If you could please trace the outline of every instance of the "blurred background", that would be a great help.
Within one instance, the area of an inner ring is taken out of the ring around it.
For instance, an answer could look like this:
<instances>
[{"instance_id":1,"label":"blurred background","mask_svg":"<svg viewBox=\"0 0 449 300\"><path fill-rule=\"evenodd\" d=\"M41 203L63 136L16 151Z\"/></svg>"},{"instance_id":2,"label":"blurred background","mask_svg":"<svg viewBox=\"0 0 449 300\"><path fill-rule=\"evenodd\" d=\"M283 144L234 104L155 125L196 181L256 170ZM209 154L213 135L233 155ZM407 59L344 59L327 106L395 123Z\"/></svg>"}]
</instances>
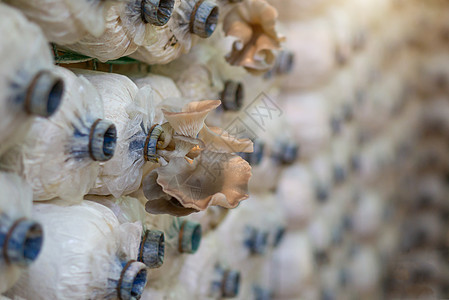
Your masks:
<instances>
[{"instance_id":1,"label":"blurred background","mask_svg":"<svg viewBox=\"0 0 449 300\"><path fill-rule=\"evenodd\" d=\"M446 146L447 116L447 74L448 70L446 1L271 1L279 12L279 28L287 37L286 48L294 54L294 63L290 75L281 82L277 98L299 146L299 161L283 170L275 194L283 208L287 231L284 238L274 255L271 282L277 282L272 288L276 299L447 299L447 179Z\"/></svg>"},{"instance_id":2,"label":"blurred background","mask_svg":"<svg viewBox=\"0 0 449 300\"><path fill-rule=\"evenodd\" d=\"M232 298L245 300L342 299L449 299L449 200L449 2L444 0L106 0L5 0L0 5L0 180L0 243L4 255L0 259L0 291L6 299L213 299Z\"/></svg>"}]
</instances>

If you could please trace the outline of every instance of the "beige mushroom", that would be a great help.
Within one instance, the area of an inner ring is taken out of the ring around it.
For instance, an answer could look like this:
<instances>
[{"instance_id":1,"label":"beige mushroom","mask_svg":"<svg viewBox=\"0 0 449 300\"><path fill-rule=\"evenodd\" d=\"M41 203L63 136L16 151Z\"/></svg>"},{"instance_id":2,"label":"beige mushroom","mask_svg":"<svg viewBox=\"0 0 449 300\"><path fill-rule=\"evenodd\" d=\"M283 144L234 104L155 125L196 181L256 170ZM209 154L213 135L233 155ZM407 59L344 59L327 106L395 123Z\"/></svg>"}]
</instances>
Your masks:
<instances>
[{"instance_id":1,"label":"beige mushroom","mask_svg":"<svg viewBox=\"0 0 449 300\"><path fill-rule=\"evenodd\" d=\"M204 210L211 205L218 205L227 208L233 208L237 206L240 201L248 198L247 184L251 176L251 168L248 163L238 156L226 153L219 153L205 150L195 159L191 163L187 163L184 158L177 158L173 159L165 166L157 169L158 174L157 183L162 186L164 192L178 199L184 207L193 208L199 210Z\"/></svg>"},{"instance_id":2,"label":"beige mushroom","mask_svg":"<svg viewBox=\"0 0 449 300\"><path fill-rule=\"evenodd\" d=\"M204 125L204 121L206 118L208 113L220 105L221 101L217 100L205 100L203 101L195 101L188 104L183 108L181 112L171 112L165 109L162 110L166 118L175 131L177 133L184 136L192 137L196 137Z\"/></svg>"},{"instance_id":3,"label":"beige mushroom","mask_svg":"<svg viewBox=\"0 0 449 300\"><path fill-rule=\"evenodd\" d=\"M199 137L205 144L207 146L217 152L224 152L228 153L237 152L253 152L253 143L248 139L239 139L231 135L224 130L218 127L210 127L204 126L202 130L199 133Z\"/></svg>"},{"instance_id":4,"label":"beige mushroom","mask_svg":"<svg viewBox=\"0 0 449 300\"><path fill-rule=\"evenodd\" d=\"M241 200L248 198L248 182L251 175L251 168L247 162L232 152L253 152L252 142L247 139L239 139L219 128L209 128L203 123L209 112L220 105L220 100L205 100L190 102L177 112L168 110L177 110L173 108L162 109L168 122L161 126L168 132L167 136L161 135L161 139L158 143L157 155L165 162L143 179L143 191L148 200L146 207L148 212L157 214L166 213L178 216L186 215L199 210L204 210L213 204L227 208L235 208ZM168 143L166 138L171 138Z\"/></svg>"},{"instance_id":5,"label":"beige mushroom","mask_svg":"<svg viewBox=\"0 0 449 300\"><path fill-rule=\"evenodd\" d=\"M157 179L158 175L156 169L149 173L144 180L145 184L143 187L143 191L145 196L148 200L145 206L146 211L152 214L163 214L168 213L175 216L179 217L188 215L192 213L197 212L197 210L190 208L186 208L179 203L179 201L167 194L163 191L161 186L157 183Z\"/></svg>"},{"instance_id":6,"label":"beige mushroom","mask_svg":"<svg viewBox=\"0 0 449 300\"><path fill-rule=\"evenodd\" d=\"M272 67L275 61L275 50L279 49L280 43L284 39L277 34L275 29L275 25L277 18L277 12L275 8L270 5L264 0L246 0L235 5L224 18L223 27L226 36L232 36L237 39L233 44L231 52L227 55L227 61L232 65L242 66L248 71L252 73L259 74L266 72Z\"/></svg>"}]
</instances>

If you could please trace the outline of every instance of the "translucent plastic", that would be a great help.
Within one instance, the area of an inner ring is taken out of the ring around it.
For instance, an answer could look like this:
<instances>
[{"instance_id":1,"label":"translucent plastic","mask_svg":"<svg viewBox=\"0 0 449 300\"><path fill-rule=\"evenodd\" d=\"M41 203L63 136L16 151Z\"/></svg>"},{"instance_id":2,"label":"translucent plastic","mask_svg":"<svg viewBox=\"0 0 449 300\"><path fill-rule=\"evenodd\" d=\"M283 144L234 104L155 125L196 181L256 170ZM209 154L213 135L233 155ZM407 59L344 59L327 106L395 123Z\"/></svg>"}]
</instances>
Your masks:
<instances>
[{"instance_id":1,"label":"translucent plastic","mask_svg":"<svg viewBox=\"0 0 449 300\"><path fill-rule=\"evenodd\" d=\"M182 243L188 242L195 248L195 252L200 246L201 238L201 230L200 228L195 231L183 231L180 233L182 227L186 225L185 220L168 215L152 215L148 214L147 219L145 224L147 229L164 231L165 237L165 256L164 263L160 268L151 270L148 278L152 283L153 288L163 294L169 293L171 288L178 282L178 275L185 260L190 254L181 252L182 250Z\"/></svg>"},{"instance_id":2,"label":"translucent plastic","mask_svg":"<svg viewBox=\"0 0 449 300\"><path fill-rule=\"evenodd\" d=\"M318 92L311 92L309 93L293 93L283 94L281 98L285 115L286 122L291 126L294 139L301 146L301 156L309 158L320 149L324 147L329 143L331 135L330 126L329 106L323 94Z\"/></svg>"},{"instance_id":3,"label":"translucent plastic","mask_svg":"<svg viewBox=\"0 0 449 300\"><path fill-rule=\"evenodd\" d=\"M375 238L381 229L382 221L382 214L384 210L384 200L376 193L365 191L362 195L354 212L353 219L354 234L360 238Z\"/></svg>"},{"instance_id":4,"label":"translucent plastic","mask_svg":"<svg viewBox=\"0 0 449 300\"><path fill-rule=\"evenodd\" d=\"M141 234L141 225L128 223L120 225L114 214L105 206L89 201L84 201L81 205L61 206L53 204L38 204L33 207L33 216L42 223L46 233L44 247L40 256L36 263L24 273L19 282L8 292L8 296L19 296L28 299L116 299L121 292L122 299L131 299L121 287L118 282L127 281L129 273L133 273L135 277L132 283L132 292L137 296L142 292L146 282L144 265L136 262L130 265L126 273L122 273L126 263L137 258Z\"/></svg>"},{"instance_id":5,"label":"translucent plastic","mask_svg":"<svg viewBox=\"0 0 449 300\"><path fill-rule=\"evenodd\" d=\"M154 105L155 103L154 109L151 109L151 114L149 115L150 123L153 124L162 124L166 122L166 120L163 114L161 109L165 106L174 103L178 103L181 96L181 93L176 85L173 80L168 77L152 74L148 74L143 77L136 77L132 79L140 89L144 89L148 85L154 92L153 97ZM154 169L158 165L148 163L144 165L143 175L145 176ZM182 105L183 101L178 105Z\"/></svg>"},{"instance_id":6,"label":"translucent plastic","mask_svg":"<svg viewBox=\"0 0 449 300\"><path fill-rule=\"evenodd\" d=\"M278 297L282 299L291 299L300 298L302 293L306 292L309 285L314 274L313 258L313 254L310 243L306 235L300 232L291 232L286 234L284 242L280 246L273 254L273 263L276 268L282 270L282 280L277 281L273 286L274 297Z\"/></svg>"},{"instance_id":7,"label":"translucent plastic","mask_svg":"<svg viewBox=\"0 0 449 300\"><path fill-rule=\"evenodd\" d=\"M219 239L219 254L220 262L225 263L231 269L241 271L240 294L244 300L245 295L251 294L253 282L259 275L262 269L265 260L268 256L273 246L269 244L270 238L270 229L268 223L264 224L262 218L264 217L256 211L258 197L250 197L247 201L241 204L238 209L231 210L228 214L223 222L214 233ZM251 200L255 203L250 204Z\"/></svg>"},{"instance_id":8,"label":"translucent plastic","mask_svg":"<svg viewBox=\"0 0 449 300\"><path fill-rule=\"evenodd\" d=\"M172 285L166 289L159 289L155 288L150 285L147 285L146 289L145 289L141 299L144 300L163 300L167 298L172 299L190 299L191 296L187 291L183 284L179 283Z\"/></svg>"},{"instance_id":9,"label":"translucent plastic","mask_svg":"<svg viewBox=\"0 0 449 300\"><path fill-rule=\"evenodd\" d=\"M125 7L126 3L117 3L108 8L105 14L105 26L106 36L85 35L76 41L64 46L67 48L85 55L96 58L103 62L120 58L120 57L130 55L137 49L137 45L135 44L128 38L127 33L123 28L121 24L120 13L121 9Z\"/></svg>"},{"instance_id":10,"label":"translucent plastic","mask_svg":"<svg viewBox=\"0 0 449 300\"><path fill-rule=\"evenodd\" d=\"M286 217L287 224L289 228L299 228L311 221L315 214L317 205L311 175L303 165L298 164L285 169L282 173L277 191L278 199Z\"/></svg>"},{"instance_id":11,"label":"translucent plastic","mask_svg":"<svg viewBox=\"0 0 449 300\"><path fill-rule=\"evenodd\" d=\"M164 26L158 27L147 35L145 45L140 46L135 53L130 56L149 64L165 64L170 62L179 57L183 54L188 52L198 39L196 35L192 33L193 24L190 22L198 20L208 30L214 31L216 24L207 24L209 19L200 18L196 13L192 18L192 14L197 7L196 5L198 1L192 0L178 1L170 21ZM218 14L218 8L213 0L202 1L200 6L206 6L212 8L215 6ZM212 16L211 20L215 18Z\"/></svg>"},{"instance_id":12,"label":"translucent plastic","mask_svg":"<svg viewBox=\"0 0 449 300\"><path fill-rule=\"evenodd\" d=\"M10 250L15 250L9 247L5 247L4 243L6 242L4 235L9 236L9 241L12 241L12 235L11 234L12 226L7 226L9 221L13 224L17 222L21 219L27 220L31 217L32 203L32 189L18 176L11 173L0 173L0 188L2 192L0 196L0 235L2 251L2 256L0 260L0 293L4 292L14 285L25 268L24 266L11 261L6 261L5 258ZM35 245L23 249L29 253L39 253L42 240L42 230L39 236L34 236L41 240L39 241L37 239Z\"/></svg>"},{"instance_id":13,"label":"translucent plastic","mask_svg":"<svg viewBox=\"0 0 449 300\"><path fill-rule=\"evenodd\" d=\"M144 46L153 44L154 35L158 32L167 28L166 23L170 18L176 0L161 0L158 5L164 5L166 9L157 9L147 0L124 0L113 4L106 10L106 28L103 34L99 37L92 34L85 36L75 44L69 45L66 47L89 56L97 58L101 61L105 61L117 59L123 56L130 55L136 51L138 46ZM155 13L159 18L155 19ZM163 10L164 16L160 15Z\"/></svg>"},{"instance_id":14,"label":"translucent plastic","mask_svg":"<svg viewBox=\"0 0 449 300\"><path fill-rule=\"evenodd\" d=\"M137 224L143 228L141 240L139 248L138 260L144 263L150 269L158 268L163 264L165 255L165 236L162 231L155 229L146 229L147 227L145 222L147 217L144 206L140 202L138 199L126 196L118 198L91 195L87 195L84 199L94 201L107 207L113 211L118 220L122 224L133 223Z\"/></svg>"},{"instance_id":15,"label":"translucent plastic","mask_svg":"<svg viewBox=\"0 0 449 300\"><path fill-rule=\"evenodd\" d=\"M100 172L93 188L89 193L100 195L112 195L116 197L129 194L135 191L140 187L142 178L144 164L147 163L144 154L145 142L150 129L161 116L162 112L157 112L157 108L162 99L160 99L155 91L148 85L140 89L126 76L115 74L76 70L77 73L83 75L94 85L104 100L104 117L115 124L117 131L117 143L116 150L112 159L106 162L100 163ZM156 117L157 113L161 114Z\"/></svg>"},{"instance_id":16,"label":"translucent plastic","mask_svg":"<svg viewBox=\"0 0 449 300\"><path fill-rule=\"evenodd\" d=\"M285 230L283 215L278 199L273 194L267 193L260 194L252 193L249 199L243 203L236 209L229 212L225 219L216 230L213 234L219 238L220 250L219 261L226 264L231 269L240 271L240 288L237 299L250 299L256 296L255 286L261 283L262 277L271 278L278 270L265 270L267 262L272 255L274 249L282 244ZM269 289L272 285L272 281L268 284L262 287Z\"/></svg>"},{"instance_id":17,"label":"translucent plastic","mask_svg":"<svg viewBox=\"0 0 449 300\"><path fill-rule=\"evenodd\" d=\"M143 206L138 199L132 197L126 196L115 198L111 196L85 195L85 200L93 201L94 202L99 203L109 208L114 214L117 218L120 224L141 222L142 227L145 223L145 220L147 216Z\"/></svg>"},{"instance_id":18,"label":"translucent plastic","mask_svg":"<svg viewBox=\"0 0 449 300\"><path fill-rule=\"evenodd\" d=\"M185 262L179 275L179 279L193 299L206 299L229 298L234 298L239 294L240 286L240 272L228 268L222 257L219 256L220 252L219 250L220 246L219 238L217 234L209 234L196 254L188 257Z\"/></svg>"},{"instance_id":19,"label":"translucent plastic","mask_svg":"<svg viewBox=\"0 0 449 300\"><path fill-rule=\"evenodd\" d=\"M324 84L331 76L338 66L335 57L336 42L333 37L330 25L326 19L317 18L300 22L283 23L284 31L286 37L285 48L293 52L295 59L295 63L292 69L291 74L282 81L282 87L289 90L295 90L314 87Z\"/></svg>"},{"instance_id":20,"label":"translucent plastic","mask_svg":"<svg viewBox=\"0 0 449 300\"><path fill-rule=\"evenodd\" d=\"M328 7L336 2L340 2L341 1L318 0L268 0L268 2L274 6L279 12L279 17L281 21L291 21L301 19L308 18L319 15Z\"/></svg>"},{"instance_id":21,"label":"translucent plastic","mask_svg":"<svg viewBox=\"0 0 449 300\"><path fill-rule=\"evenodd\" d=\"M3 168L17 172L22 175L33 188L34 200L47 200L57 197L76 203L80 202L82 198L94 185L99 172L99 162L93 160L95 153L106 159L110 158L114 153L116 136L114 126L107 123L106 119L100 123L97 121L104 118L102 100L96 89L84 77L78 77L69 70L62 68L57 68L57 74L63 78L67 89L63 99L63 104L56 114L50 119L36 119L24 141L13 148L1 158L0 164ZM101 136L92 135L95 123L108 125ZM92 142L100 142L99 152L93 152Z\"/></svg>"},{"instance_id":22,"label":"translucent plastic","mask_svg":"<svg viewBox=\"0 0 449 300\"><path fill-rule=\"evenodd\" d=\"M218 206L211 206L207 210L194 213L186 217L187 219L201 224L203 234L205 235L216 230L217 227L220 226L226 217L229 211L228 209Z\"/></svg>"},{"instance_id":23,"label":"translucent plastic","mask_svg":"<svg viewBox=\"0 0 449 300\"><path fill-rule=\"evenodd\" d=\"M160 97L161 101L167 99L175 98L179 98L182 96L181 92L173 80L169 77L153 74L147 74L146 76L133 78L134 81L140 89L146 85L150 85L151 87L157 94Z\"/></svg>"},{"instance_id":24,"label":"translucent plastic","mask_svg":"<svg viewBox=\"0 0 449 300\"><path fill-rule=\"evenodd\" d=\"M61 44L68 44L77 42L87 34L98 36L102 34L105 28L104 9L108 1L96 0L38 0L34 1L20 0L7 0L5 2L22 10L29 19L39 25L43 30L49 41Z\"/></svg>"},{"instance_id":25,"label":"translucent plastic","mask_svg":"<svg viewBox=\"0 0 449 300\"><path fill-rule=\"evenodd\" d=\"M374 247L367 245L359 248L350 261L349 264L350 288L354 290L359 295L372 295L380 291L380 281L382 269L379 258Z\"/></svg>"},{"instance_id":26,"label":"translucent plastic","mask_svg":"<svg viewBox=\"0 0 449 300\"><path fill-rule=\"evenodd\" d=\"M283 167L292 163L298 158L297 145L292 132L282 115L278 112L274 112L277 108L268 101L266 97L270 97L262 94L250 106L250 108L244 108L239 115L246 115L246 119L242 123L251 125L244 125L239 130L248 132L250 136L252 130L256 131L256 138L263 144L262 159L252 167L252 177L250 181L250 189L252 192L263 193L276 189ZM262 111L263 108L272 110L272 116L266 115ZM251 89L251 85L247 88Z\"/></svg>"},{"instance_id":27,"label":"translucent plastic","mask_svg":"<svg viewBox=\"0 0 449 300\"><path fill-rule=\"evenodd\" d=\"M201 47L198 46L194 48L194 52L185 55L173 62L162 66L156 66L152 71L158 74L164 75L173 79L180 90L183 96L192 100L215 99L219 99L219 92L223 87L223 83L217 80L214 76L213 66L207 64L207 58L196 56L199 54L208 55L206 51L200 51Z\"/></svg>"},{"instance_id":28,"label":"translucent plastic","mask_svg":"<svg viewBox=\"0 0 449 300\"><path fill-rule=\"evenodd\" d=\"M27 109L27 105L33 92L33 80L35 88L38 82L34 79L43 71L53 74L53 62L51 53L46 40L41 31L37 26L30 22L18 11L0 3L0 35L2 39L0 46L0 56L7 58L1 62L0 77L0 155L14 144L21 141L27 133L33 121L36 114ZM48 88L48 97L39 99L45 107L45 115L42 111L37 115L49 116L58 108L63 90L63 84L56 79ZM29 42L29 46L24 46L24 40Z\"/></svg>"}]
</instances>

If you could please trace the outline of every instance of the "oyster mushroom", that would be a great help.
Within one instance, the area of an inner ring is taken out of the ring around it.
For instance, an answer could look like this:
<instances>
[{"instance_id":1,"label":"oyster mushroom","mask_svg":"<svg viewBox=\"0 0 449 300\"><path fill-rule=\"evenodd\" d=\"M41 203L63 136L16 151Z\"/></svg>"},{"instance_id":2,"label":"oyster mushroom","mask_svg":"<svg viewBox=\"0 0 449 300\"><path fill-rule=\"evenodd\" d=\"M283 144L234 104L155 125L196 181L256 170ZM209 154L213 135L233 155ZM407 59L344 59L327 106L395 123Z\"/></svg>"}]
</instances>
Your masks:
<instances>
[{"instance_id":1,"label":"oyster mushroom","mask_svg":"<svg viewBox=\"0 0 449 300\"><path fill-rule=\"evenodd\" d=\"M231 52L227 55L227 61L232 65L242 66L248 71L255 74L260 74L267 71L274 65L275 59L275 55L274 50L278 50L283 39L277 33L275 29L275 23L277 19L277 13L276 9L264 0L246 0L235 5L224 18L223 27L226 36L232 36L237 39L233 44Z\"/></svg>"},{"instance_id":2,"label":"oyster mushroom","mask_svg":"<svg viewBox=\"0 0 449 300\"><path fill-rule=\"evenodd\" d=\"M207 209L210 205L216 205L228 208L234 208L243 200L248 198L247 190L249 178L251 177L251 168L247 162L233 152L252 152L252 141L245 139L238 139L232 136L225 131L217 128L209 128L203 123L208 113L220 105L220 100L203 100L189 103L183 107L181 111L176 111L173 107L162 110L168 122L163 124L164 132L157 143L156 155L160 158L162 166L157 168L145 177L143 181L143 191L148 200L146 207L148 212L158 214L167 213L179 216L186 215L196 211Z\"/></svg>"}]
</instances>

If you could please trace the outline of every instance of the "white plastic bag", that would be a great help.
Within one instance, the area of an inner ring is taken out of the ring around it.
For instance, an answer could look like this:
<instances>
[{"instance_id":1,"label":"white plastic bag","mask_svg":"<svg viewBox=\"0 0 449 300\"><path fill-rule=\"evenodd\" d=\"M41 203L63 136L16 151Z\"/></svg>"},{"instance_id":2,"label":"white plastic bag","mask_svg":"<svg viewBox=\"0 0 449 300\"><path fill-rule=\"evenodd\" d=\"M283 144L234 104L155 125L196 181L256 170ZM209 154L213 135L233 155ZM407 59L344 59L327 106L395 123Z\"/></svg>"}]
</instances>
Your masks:
<instances>
[{"instance_id":1,"label":"white plastic bag","mask_svg":"<svg viewBox=\"0 0 449 300\"><path fill-rule=\"evenodd\" d=\"M242 275L241 289L242 295L248 294L248 288L251 288L252 280L257 277L263 266L263 262L269 254L274 245L269 245L271 229L269 225L265 224L261 213L254 209L257 203L250 204L251 201L257 202L257 197L251 198L240 205L238 209L231 210L228 214L223 222L215 232L209 234L216 234L220 242L219 251L219 256L223 263L228 264L230 268L240 271Z\"/></svg>"},{"instance_id":2,"label":"white plastic bag","mask_svg":"<svg viewBox=\"0 0 449 300\"><path fill-rule=\"evenodd\" d=\"M296 90L314 87L324 84L330 78L337 67L335 56L336 43L332 35L331 27L327 19L321 18L297 22L283 23L284 31L286 38L285 47L294 53L295 63L292 69L291 74L282 81L282 87L289 90Z\"/></svg>"},{"instance_id":3,"label":"white plastic bag","mask_svg":"<svg viewBox=\"0 0 449 300\"><path fill-rule=\"evenodd\" d=\"M33 262L39 256L43 241L43 230L41 225L37 222L31 220L32 200L32 189L18 176L11 173L0 173L0 189L2 192L0 196L0 247L3 249L0 261L0 294L9 289L19 278L21 272Z\"/></svg>"},{"instance_id":4,"label":"white plastic bag","mask_svg":"<svg viewBox=\"0 0 449 300\"><path fill-rule=\"evenodd\" d=\"M152 72L170 77L174 81L181 92L182 96L192 100L215 99L219 99L219 92L223 87L223 83L216 76L213 64L214 60L210 58L214 53L209 53L208 48L200 47L203 45L198 45L191 50L191 52L168 64L154 67L152 68Z\"/></svg>"},{"instance_id":5,"label":"white plastic bag","mask_svg":"<svg viewBox=\"0 0 449 300\"><path fill-rule=\"evenodd\" d=\"M315 16L319 16L329 5L340 1L318 0L268 0L278 11L280 20L285 21L289 21L301 19L308 18Z\"/></svg>"},{"instance_id":6,"label":"white plastic bag","mask_svg":"<svg viewBox=\"0 0 449 300\"><path fill-rule=\"evenodd\" d=\"M166 291L176 284L178 275L184 262L188 255L194 253L199 249L202 237L201 225L200 224L168 215L152 215L148 214L145 225L147 229L163 231L165 236L165 255L164 264L158 269L150 270L148 279L152 282L152 287L160 291Z\"/></svg>"},{"instance_id":7,"label":"white plastic bag","mask_svg":"<svg viewBox=\"0 0 449 300\"><path fill-rule=\"evenodd\" d=\"M376 238L380 232L382 223L382 214L384 210L384 200L378 193L374 193L369 191L364 191L359 200L355 209L353 217L353 228L355 237L362 239Z\"/></svg>"},{"instance_id":8,"label":"white plastic bag","mask_svg":"<svg viewBox=\"0 0 449 300\"><path fill-rule=\"evenodd\" d=\"M175 0L168 0L158 1L156 6L152 1L146 0L126 0L112 4L106 9L106 21L104 33L99 36L93 34L85 35L76 43L70 45L66 45L67 48L84 54L91 57L97 58L101 61L105 61L117 59L123 56L129 55L136 51L137 47L151 43L151 37L156 32L161 31L160 27L167 28L166 24L170 18L175 4Z\"/></svg>"},{"instance_id":9,"label":"white plastic bag","mask_svg":"<svg viewBox=\"0 0 449 300\"><path fill-rule=\"evenodd\" d=\"M17 284L8 292L9 296L19 296L29 299L117 299L133 299L141 294L146 284L146 268L144 264L136 262L142 228L137 224L128 223L120 225L114 214L105 206L89 201L83 201L80 205L68 206L60 206L53 204L38 204L33 207L33 216L42 223L46 233L44 246L41 254L35 264L22 276Z\"/></svg>"},{"instance_id":10,"label":"white plastic bag","mask_svg":"<svg viewBox=\"0 0 449 300\"><path fill-rule=\"evenodd\" d=\"M179 275L179 279L193 299L207 299L234 298L239 294L240 284L240 272L229 268L219 255L220 244L219 237L216 233L212 233L205 238L197 253L188 257L183 265Z\"/></svg>"},{"instance_id":11,"label":"white plastic bag","mask_svg":"<svg viewBox=\"0 0 449 300\"><path fill-rule=\"evenodd\" d=\"M300 164L298 164L285 169L282 174L277 191L277 197L286 217L287 224L289 228L301 228L313 219L316 210L317 204L315 196L315 192L311 175L307 168Z\"/></svg>"},{"instance_id":12,"label":"white plastic bag","mask_svg":"<svg viewBox=\"0 0 449 300\"><path fill-rule=\"evenodd\" d=\"M218 20L219 9L214 0L196 1L198 0L187 0L181 2L175 9L169 22L164 26L155 28L146 38L146 44L139 47L135 53L130 56L149 64L164 64L169 63L183 54L189 52L193 44L197 41L198 37L205 38L209 37L215 30Z\"/></svg>"},{"instance_id":13,"label":"white plastic bag","mask_svg":"<svg viewBox=\"0 0 449 300\"><path fill-rule=\"evenodd\" d=\"M21 0L7 0L5 2L18 8L23 11L28 18L39 25L43 30L46 36L51 42L55 42L59 44L67 44L76 42L87 34L91 34L95 36L101 35L105 28L104 11L104 7L108 1L94 0L37 0L33 1Z\"/></svg>"},{"instance_id":14,"label":"white plastic bag","mask_svg":"<svg viewBox=\"0 0 449 300\"><path fill-rule=\"evenodd\" d=\"M237 132L249 133L250 136L253 130L256 130L256 145L260 140L262 147L255 147L255 152L249 153L249 159L253 156L261 156L259 163L257 158L252 169L252 177L250 181L250 191L261 194L275 189L279 181L283 167L294 163L297 159L300 151L291 131L288 125L276 112L266 114L262 111L275 110L278 108L273 107L266 98L260 98L251 105L251 108L243 110L241 114L251 115L241 122L234 122L242 127ZM242 156L248 158L247 153Z\"/></svg>"},{"instance_id":15,"label":"white plastic bag","mask_svg":"<svg viewBox=\"0 0 449 300\"><path fill-rule=\"evenodd\" d=\"M138 257L138 261L143 262L149 269L158 268L164 263L165 249L165 237L164 232L153 228L148 230L145 221L147 217L147 214L144 207L138 199L126 196L115 199L109 196L109 197L91 195L87 195L85 199L97 202L109 208L115 215L120 223L120 224L135 223L142 227L142 234L139 247Z\"/></svg>"},{"instance_id":16,"label":"white plastic bag","mask_svg":"<svg viewBox=\"0 0 449 300\"><path fill-rule=\"evenodd\" d=\"M283 299L295 299L301 296L311 284L315 269L313 263L313 255L310 243L306 234L299 232L291 232L286 234L285 239L273 255L273 263L275 267L272 272L278 271L277 275L279 279L273 287L274 296Z\"/></svg>"},{"instance_id":17,"label":"white plastic bag","mask_svg":"<svg viewBox=\"0 0 449 300\"><path fill-rule=\"evenodd\" d=\"M179 98L182 96L181 92L175 83L171 78L165 76L153 74L149 73L143 77L137 77L132 79L140 89L146 85L150 85L153 90L154 90L161 100L160 101L173 98Z\"/></svg>"},{"instance_id":18,"label":"white plastic bag","mask_svg":"<svg viewBox=\"0 0 449 300\"><path fill-rule=\"evenodd\" d=\"M283 94L280 98L282 101L282 108L285 114L286 121L292 128L292 133L295 140L300 146L301 157L308 158L328 144L330 140L331 134L329 104L323 94L319 92L309 92L300 94L296 93Z\"/></svg>"},{"instance_id":19,"label":"white plastic bag","mask_svg":"<svg viewBox=\"0 0 449 300\"><path fill-rule=\"evenodd\" d=\"M105 161L113 157L116 141L116 129L114 124L107 120L103 120L103 105L101 97L93 86L84 77L78 77L67 69L57 67L56 72L64 79L66 90L62 106L51 119L36 119L24 141L13 148L1 158L0 165L4 168L21 174L33 188L34 200L47 200L57 197L74 202L80 202L85 194L93 187L99 171L99 161Z\"/></svg>"},{"instance_id":20,"label":"white plastic bag","mask_svg":"<svg viewBox=\"0 0 449 300\"><path fill-rule=\"evenodd\" d=\"M117 131L117 145L113 158L105 162L100 162L100 171L94 187L90 190L89 194L106 195L112 194L115 198L135 192L140 187L143 174L144 164L154 164L146 160L146 140L152 126L160 122L162 115L158 106L162 100L152 88L148 85L139 89L130 79L123 75L88 71L76 70L77 74L85 76L98 91L103 99L104 107L104 117L115 124Z\"/></svg>"},{"instance_id":21,"label":"white plastic bag","mask_svg":"<svg viewBox=\"0 0 449 300\"><path fill-rule=\"evenodd\" d=\"M40 29L35 25L31 23L18 11L0 3L0 35L2 39L0 45L0 55L5 58L1 61L0 75L0 155L16 142L20 142L27 133L35 116L49 117L58 109L64 88L63 82L53 73L53 60L47 42ZM25 40L28 44L24 44Z\"/></svg>"},{"instance_id":22,"label":"white plastic bag","mask_svg":"<svg viewBox=\"0 0 449 300\"><path fill-rule=\"evenodd\" d=\"M368 245L357 248L355 255L351 259L349 263L350 288L358 295L362 297L378 293L381 285L382 270L383 266L381 264L375 248Z\"/></svg>"}]
</instances>

